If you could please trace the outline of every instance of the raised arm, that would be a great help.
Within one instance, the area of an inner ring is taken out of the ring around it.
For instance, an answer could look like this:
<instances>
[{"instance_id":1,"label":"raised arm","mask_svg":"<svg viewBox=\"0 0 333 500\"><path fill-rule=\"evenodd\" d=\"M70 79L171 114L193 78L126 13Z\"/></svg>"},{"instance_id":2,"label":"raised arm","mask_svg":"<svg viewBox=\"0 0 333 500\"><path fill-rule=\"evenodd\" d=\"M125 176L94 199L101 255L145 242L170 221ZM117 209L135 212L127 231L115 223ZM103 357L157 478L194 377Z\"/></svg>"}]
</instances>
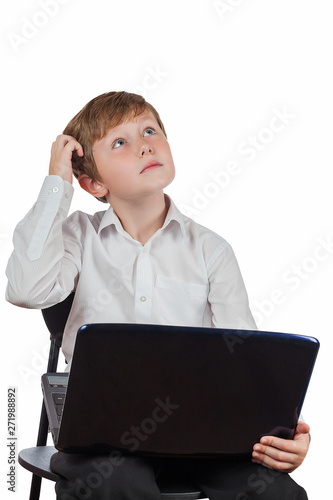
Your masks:
<instances>
[{"instance_id":1,"label":"raised arm","mask_svg":"<svg viewBox=\"0 0 333 500\"><path fill-rule=\"evenodd\" d=\"M42 308L47 307L64 299L75 288L75 281L80 269L81 254L80 241L74 227L68 226L64 227L63 223L68 214L73 193L71 153L76 150L78 155L83 156L82 146L72 137L62 135L57 138L52 147L49 171L50 175L46 177L36 203L15 229L13 238L14 250L9 260L6 271L8 282L6 293L6 299L16 305L29 308Z\"/></svg>"}]
</instances>

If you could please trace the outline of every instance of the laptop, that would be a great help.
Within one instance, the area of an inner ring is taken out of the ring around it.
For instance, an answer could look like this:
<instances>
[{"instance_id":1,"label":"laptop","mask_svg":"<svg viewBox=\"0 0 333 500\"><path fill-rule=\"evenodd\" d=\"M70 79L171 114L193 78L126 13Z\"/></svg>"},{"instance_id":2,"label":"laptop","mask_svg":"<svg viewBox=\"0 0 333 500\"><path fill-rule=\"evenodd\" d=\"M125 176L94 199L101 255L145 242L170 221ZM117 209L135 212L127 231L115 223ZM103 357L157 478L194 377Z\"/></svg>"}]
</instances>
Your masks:
<instances>
[{"instance_id":1,"label":"laptop","mask_svg":"<svg viewBox=\"0 0 333 500\"><path fill-rule=\"evenodd\" d=\"M42 386L49 423L55 446L60 451L70 453L107 453L117 448L123 452L157 456L242 456L251 454L253 445L264 435L271 435L292 439L296 427L319 348L318 339L299 335L259 331L135 324L88 324L79 329L75 345L70 373L45 373L42 378Z\"/></svg>"}]
</instances>

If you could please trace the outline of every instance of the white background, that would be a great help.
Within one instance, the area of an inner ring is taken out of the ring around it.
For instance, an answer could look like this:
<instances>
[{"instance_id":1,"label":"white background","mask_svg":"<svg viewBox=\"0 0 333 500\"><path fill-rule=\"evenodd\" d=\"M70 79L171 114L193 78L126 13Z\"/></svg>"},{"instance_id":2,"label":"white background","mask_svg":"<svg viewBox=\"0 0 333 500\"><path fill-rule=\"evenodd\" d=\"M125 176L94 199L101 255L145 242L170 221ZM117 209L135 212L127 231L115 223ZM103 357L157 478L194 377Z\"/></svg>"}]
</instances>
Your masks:
<instances>
[{"instance_id":1,"label":"white background","mask_svg":"<svg viewBox=\"0 0 333 500\"><path fill-rule=\"evenodd\" d=\"M82 0L54 1L21 0L2 3L1 182L0 250L1 254L1 290L4 297L6 263L11 251L11 237L15 226L35 201L48 166L51 143L88 100L111 89L141 92L158 110L166 127L177 170L176 179L167 191L179 206L197 221L224 236L234 247L246 284L252 308L261 329L299 333L319 337L321 348L303 411L306 420L311 426L312 442L306 461L292 476L305 487L311 500L329 498L331 494L332 438L330 415L332 387L332 274L333 270L332 225L332 70L332 10L330 1L288 0L226 0L218 5L212 0L122 1ZM40 375L45 369L48 335L39 311L18 309L1 299L2 340L1 345L1 400L0 479L2 498L28 499L30 473L18 467L17 493L7 492L6 405L7 386L16 386L18 391L18 449L35 445L41 400ZM106 208L76 186L72 210L96 211ZM52 482L44 481L42 498L54 498ZM224 185L212 184L212 171L225 178ZM226 178L225 173L231 161L237 161L237 169ZM285 113L285 121L271 121L277 113ZM256 140L257 148L250 151L247 142ZM280 131L266 129L272 124L279 125Z\"/></svg>"}]
</instances>

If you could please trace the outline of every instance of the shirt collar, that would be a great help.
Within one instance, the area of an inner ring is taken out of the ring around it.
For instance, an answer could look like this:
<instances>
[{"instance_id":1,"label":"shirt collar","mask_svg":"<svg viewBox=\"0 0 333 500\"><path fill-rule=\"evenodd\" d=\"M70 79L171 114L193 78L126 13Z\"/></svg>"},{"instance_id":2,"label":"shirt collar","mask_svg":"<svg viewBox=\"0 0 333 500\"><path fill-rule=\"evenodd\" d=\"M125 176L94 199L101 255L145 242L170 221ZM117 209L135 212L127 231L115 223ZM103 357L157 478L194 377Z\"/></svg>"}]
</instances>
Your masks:
<instances>
[{"instance_id":1,"label":"shirt collar","mask_svg":"<svg viewBox=\"0 0 333 500\"><path fill-rule=\"evenodd\" d=\"M161 229L163 229L171 223L169 222L176 221L179 225L184 239L186 235L184 217L182 213L178 209L174 203L168 195L165 195L166 201L170 205L163 225ZM113 225L117 230L121 232L125 232L120 221L118 217L111 206L104 214L100 222L98 230L98 235L105 227Z\"/></svg>"},{"instance_id":2,"label":"shirt collar","mask_svg":"<svg viewBox=\"0 0 333 500\"><path fill-rule=\"evenodd\" d=\"M183 236L185 239L186 233L185 228L184 217L183 215L176 206L172 200L168 195L165 195L166 200L169 204L169 209L166 216L165 221L162 227L162 229L166 227L171 221L176 221L179 225Z\"/></svg>"},{"instance_id":3,"label":"shirt collar","mask_svg":"<svg viewBox=\"0 0 333 500\"><path fill-rule=\"evenodd\" d=\"M118 217L114 211L112 206L109 206L108 210L105 211L100 222L98 229L98 234L105 228L108 226L115 226L118 230L123 228L122 227L121 223Z\"/></svg>"}]
</instances>

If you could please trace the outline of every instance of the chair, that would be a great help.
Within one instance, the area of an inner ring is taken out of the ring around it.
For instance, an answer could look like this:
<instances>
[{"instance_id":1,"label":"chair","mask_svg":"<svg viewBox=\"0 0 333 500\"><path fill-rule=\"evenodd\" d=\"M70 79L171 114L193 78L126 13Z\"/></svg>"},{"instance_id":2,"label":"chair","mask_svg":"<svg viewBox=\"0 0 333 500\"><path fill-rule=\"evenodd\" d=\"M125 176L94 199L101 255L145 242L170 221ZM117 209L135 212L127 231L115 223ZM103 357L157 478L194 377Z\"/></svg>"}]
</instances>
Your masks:
<instances>
[{"instance_id":1,"label":"chair","mask_svg":"<svg viewBox=\"0 0 333 500\"><path fill-rule=\"evenodd\" d=\"M21 450L18 456L18 462L26 469L33 473L29 500L38 500L40 497L41 481L45 478L56 482L59 476L51 471L50 466L51 457L57 450L52 446L46 446L48 433L48 420L46 410L43 402L42 407L36 447ZM74 292L69 297L59 304L43 310L42 313L46 324L50 332L50 338L51 342L47 370L47 372L56 372L63 333L67 318L73 302ZM194 500L206 498L204 494L194 486L185 482L180 478L176 478L162 474L157 481L162 495L163 500Z\"/></svg>"}]
</instances>

